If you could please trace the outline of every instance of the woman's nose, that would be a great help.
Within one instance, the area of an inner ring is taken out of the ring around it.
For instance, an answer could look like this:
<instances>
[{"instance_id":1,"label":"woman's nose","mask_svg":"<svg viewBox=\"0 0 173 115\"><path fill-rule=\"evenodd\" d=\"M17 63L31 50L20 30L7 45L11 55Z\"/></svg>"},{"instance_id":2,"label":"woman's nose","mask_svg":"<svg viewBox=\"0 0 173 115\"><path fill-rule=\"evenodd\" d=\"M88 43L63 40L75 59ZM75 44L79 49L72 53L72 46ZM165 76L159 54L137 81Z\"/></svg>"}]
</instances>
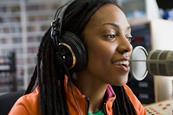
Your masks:
<instances>
[{"instance_id":1,"label":"woman's nose","mask_svg":"<svg viewBox=\"0 0 173 115\"><path fill-rule=\"evenodd\" d=\"M119 39L119 43L118 50L121 54L127 53L125 52L129 52L131 55L131 53L133 49L133 48L130 42L127 38L128 37L122 37Z\"/></svg>"}]
</instances>

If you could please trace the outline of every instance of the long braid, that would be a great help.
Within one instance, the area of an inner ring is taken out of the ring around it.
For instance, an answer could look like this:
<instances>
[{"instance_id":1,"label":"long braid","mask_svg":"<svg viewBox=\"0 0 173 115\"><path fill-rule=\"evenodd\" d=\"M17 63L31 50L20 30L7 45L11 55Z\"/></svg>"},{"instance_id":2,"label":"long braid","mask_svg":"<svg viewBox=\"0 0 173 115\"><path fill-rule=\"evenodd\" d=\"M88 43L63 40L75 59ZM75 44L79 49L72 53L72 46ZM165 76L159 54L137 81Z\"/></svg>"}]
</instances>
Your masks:
<instances>
[{"instance_id":1,"label":"long braid","mask_svg":"<svg viewBox=\"0 0 173 115\"><path fill-rule=\"evenodd\" d=\"M45 110L43 110L45 115L65 115L66 111L66 109L64 106L66 105L65 98L64 100L65 96L64 92L64 82L63 84L64 79L60 79L58 78L63 78L65 73L63 69L61 64L57 64L56 60L56 56L55 49L50 38L49 37L46 39L50 39L47 42L47 43L44 48L45 51L43 52L42 63L43 63L42 70L43 70L41 76L40 76L43 80L42 84L39 85L44 89L41 91L45 92L42 94L45 95L45 98L42 98L41 101L44 101L44 105L42 105Z\"/></svg>"},{"instance_id":2,"label":"long braid","mask_svg":"<svg viewBox=\"0 0 173 115\"><path fill-rule=\"evenodd\" d=\"M45 101L44 99L46 105L44 106L46 106L45 110L45 114L46 114L50 115L53 110L52 99L53 98L52 95L51 79L52 75L51 74L51 66L50 59L52 55L50 49L50 42L48 41L46 45L44 50L45 50L43 53L43 59L42 57L43 61L42 59L43 67L42 65L43 70L42 73L43 73L41 77L43 78L43 84L40 85L43 87L45 87L45 95L44 93L45 97ZM50 95L47 95L48 94Z\"/></svg>"},{"instance_id":3,"label":"long braid","mask_svg":"<svg viewBox=\"0 0 173 115\"><path fill-rule=\"evenodd\" d=\"M39 68L41 69L38 69L39 71L38 70L39 84L41 96L40 94L41 101L40 99L41 103L40 101L41 105L41 110L43 111L41 111L43 115L46 115L49 111L46 109L49 107L51 111L52 106L51 108L51 105L49 103L47 103L48 96L46 95L48 91L47 89L49 89L46 87L49 87L48 84L49 81L47 80L50 79L46 76L49 76L46 74L49 74L49 69L47 69L50 64L47 62L46 65L47 63L47 67L46 69L45 61L47 61L46 58L47 58L46 53L48 49L48 43L50 42L46 41L48 42L42 44L45 44L40 48L41 54L40 53L41 57L41 63L39 64ZM47 36L49 35L45 36L45 37L49 37ZM50 107L48 106L50 105Z\"/></svg>"},{"instance_id":4,"label":"long braid","mask_svg":"<svg viewBox=\"0 0 173 115\"><path fill-rule=\"evenodd\" d=\"M35 67L34 72L31 78L29 85L26 90L25 93L26 94L30 93L33 89L35 87L33 86L37 84L36 81L37 77L37 73L38 69L37 71L38 68L36 67L40 67L40 64L38 64L42 61L41 60L42 55L41 57L42 50L44 46L47 41L45 41L49 39L46 39L48 36L50 29L50 27L48 30L42 38L42 40L39 47L37 57L37 65Z\"/></svg>"},{"instance_id":5,"label":"long braid","mask_svg":"<svg viewBox=\"0 0 173 115\"><path fill-rule=\"evenodd\" d=\"M113 86L114 92L115 90L116 98L116 99L113 104L113 110L114 114L119 115L137 115L133 105L132 104L130 100L125 91L123 86Z\"/></svg>"},{"instance_id":6,"label":"long braid","mask_svg":"<svg viewBox=\"0 0 173 115\"><path fill-rule=\"evenodd\" d=\"M65 98L66 98L64 90L64 79L58 79L63 77L65 73L65 72L64 68L62 64L56 64L56 58L55 49L50 38L50 29L49 29L44 36L40 45L39 52L38 50L37 64L34 71L31 81L25 93L26 94L30 93L36 84L36 78L38 78L38 82L40 93L40 97L41 111L42 115L68 115L67 106Z\"/></svg>"},{"instance_id":7,"label":"long braid","mask_svg":"<svg viewBox=\"0 0 173 115\"><path fill-rule=\"evenodd\" d=\"M31 92L35 87L33 86L39 85L40 92L40 96L41 100L40 99L41 106L41 110L43 111L44 109L44 112L42 112L44 114L46 110L45 108L48 108L46 107L47 105L48 104L44 103L44 101L46 97L45 93L46 91L45 85L46 86L45 82L46 83L42 76L43 76L44 72L43 74L44 70L46 71L47 70L42 68L43 66L42 59L43 61L44 54L44 52L43 54L45 48L47 47L45 46L48 40L49 39L47 39L49 35L50 29L45 33L45 34L42 39L38 52L37 57L37 64L34 71L33 76L32 75L31 80L27 89L25 92L25 94L27 94ZM36 83L36 79L38 79L38 83ZM43 84L44 84L45 84L44 86Z\"/></svg>"}]
</instances>

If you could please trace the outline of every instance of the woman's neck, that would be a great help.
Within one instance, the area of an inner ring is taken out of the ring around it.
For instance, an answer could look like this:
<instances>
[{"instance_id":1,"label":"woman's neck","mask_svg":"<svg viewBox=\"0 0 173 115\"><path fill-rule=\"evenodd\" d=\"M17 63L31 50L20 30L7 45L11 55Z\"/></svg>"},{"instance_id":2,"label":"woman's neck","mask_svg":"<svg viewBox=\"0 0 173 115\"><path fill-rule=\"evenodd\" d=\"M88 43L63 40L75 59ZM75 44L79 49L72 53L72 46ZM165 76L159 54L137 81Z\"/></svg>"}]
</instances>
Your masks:
<instances>
[{"instance_id":1,"label":"woman's neck","mask_svg":"<svg viewBox=\"0 0 173 115\"><path fill-rule=\"evenodd\" d=\"M98 80L98 79L95 78L97 77L90 76L78 75L76 78L75 83L77 87L78 87L82 94L86 95L89 99L89 112L94 112L98 111L101 107L103 103L103 99L107 88L108 84L104 83L103 82Z\"/></svg>"}]
</instances>

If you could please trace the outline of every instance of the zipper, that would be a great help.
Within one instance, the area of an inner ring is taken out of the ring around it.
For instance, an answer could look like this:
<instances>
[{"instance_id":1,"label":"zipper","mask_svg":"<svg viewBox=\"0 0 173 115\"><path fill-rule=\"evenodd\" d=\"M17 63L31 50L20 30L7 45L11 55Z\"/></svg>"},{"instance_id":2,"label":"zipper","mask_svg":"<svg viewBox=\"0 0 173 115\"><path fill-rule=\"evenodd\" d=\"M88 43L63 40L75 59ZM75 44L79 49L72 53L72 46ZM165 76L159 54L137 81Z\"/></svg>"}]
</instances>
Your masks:
<instances>
[{"instance_id":1,"label":"zipper","mask_svg":"<svg viewBox=\"0 0 173 115\"><path fill-rule=\"evenodd\" d=\"M86 97L86 115L88 115L89 107L89 102L90 104L89 100L89 99L90 98ZM106 103L104 103L103 107L103 111L104 115L107 115L106 107Z\"/></svg>"},{"instance_id":2,"label":"zipper","mask_svg":"<svg viewBox=\"0 0 173 115\"><path fill-rule=\"evenodd\" d=\"M86 115L88 115L89 107L89 99L90 98L86 97Z\"/></svg>"}]
</instances>

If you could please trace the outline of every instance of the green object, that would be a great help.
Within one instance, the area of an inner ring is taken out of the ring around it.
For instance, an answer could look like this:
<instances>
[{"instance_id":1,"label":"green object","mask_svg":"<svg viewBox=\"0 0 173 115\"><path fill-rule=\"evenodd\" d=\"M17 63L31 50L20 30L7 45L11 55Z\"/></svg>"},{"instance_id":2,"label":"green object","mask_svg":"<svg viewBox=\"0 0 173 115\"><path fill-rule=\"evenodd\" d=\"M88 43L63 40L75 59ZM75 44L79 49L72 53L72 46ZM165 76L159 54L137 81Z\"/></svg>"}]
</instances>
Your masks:
<instances>
[{"instance_id":1,"label":"green object","mask_svg":"<svg viewBox=\"0 0 173 115\"><path fill-rule=\"evenodd\" d=\"M88 112L88 115L105 115L102 110L99 111L94 113Z\"/></svg>"}]
</instances>

